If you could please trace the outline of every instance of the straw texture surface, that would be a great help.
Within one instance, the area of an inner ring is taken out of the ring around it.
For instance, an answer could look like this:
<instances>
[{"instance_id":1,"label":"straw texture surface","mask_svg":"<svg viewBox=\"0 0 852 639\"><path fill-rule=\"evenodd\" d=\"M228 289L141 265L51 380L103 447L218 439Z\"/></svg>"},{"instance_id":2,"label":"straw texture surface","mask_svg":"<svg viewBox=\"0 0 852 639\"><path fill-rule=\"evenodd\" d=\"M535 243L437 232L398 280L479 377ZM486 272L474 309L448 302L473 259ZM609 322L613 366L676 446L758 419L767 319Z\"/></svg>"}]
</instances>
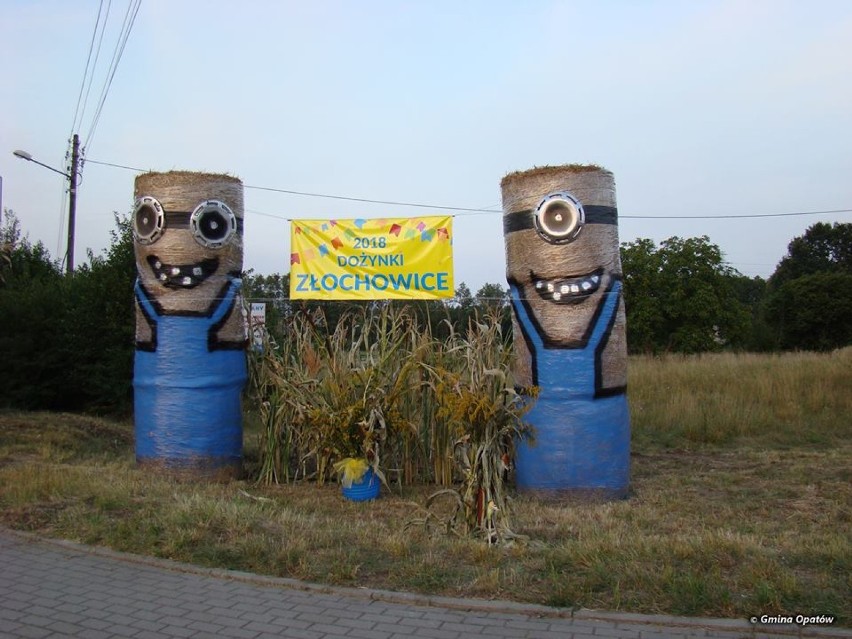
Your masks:
<instances>
[{"instance_id":1,"label":"straw texture surface","mask_svg":"<svg viewBox=\"0 0 852 639\"><path fill-rule=\"evenodd\" d=\"M622 276L617 225L607 224L587 224L575 241L567 244L549 244L533 228L505 235L507 277L520 285L522 297L526 298L548 341L555 346L572 344L583 338L604 295L614 279ZM569 191L585 206L591 205L616 207L615 181L611 172L596 166L570 165L559 167L547 167L509 174L501 182L504 216L521 215L537 206L543 197L557 191ZM626 386L626 352L624 300L619 305L614 324L602 356L603 389ZM559 282L586 275L603 268L602 282L596 292L577 304L558 304L542 298L535 289L534 279ZM532 384L531 357L524 339L515 339L516 358L515 365L516 384L527 386ZM515 335L520 336L519 327L515 318Z\"/></svg>"},{"instance_id":2,"label":"straw texture surface","mask_svg":"<svg viewBox=\"0 0 852 639\"><path fill-rule=\"evenodd\" d=\"M520 442L517 450L515 481L520 490L561 499L579 495L589 499L616 498L626 495L629 484L630 434L626 391L626 347L614 180L611 172L596 166L546 167L509 175L502 182L507 271L513 308L516 385L539 387L526 419L535 429L535 442ZM585 225L579 222L579 215L572 211L577 200L588 214ZM547 198L559 192L568 192L561 199ZM534 212L544 200L545 204L539 217Z\"/></svg>"},{"instance_id":3,"label":"straw texture surface","mask_svg":"<svg viewBox=\"0 0 852 639\"><path fill-rule=\"evenodd\" d=\"M137 341L134 363L134 398L136 455L139 465L190 476L224 479L238 475L242 456L241 392L247 379L245 348L248 334L240 292L243 251L242 233L226 210L214 207L198 223L209 243L220 244L217 249L199 244L189 227L190 213L210 199L224 203L240 221L244 213L242 184L238 179L225 175L177 171L140 175L135 181L135 197L154 197L163 207L165 223L159 238L155 233L145 235L152 243L134 242L138 274L136 287ZM144 208L139 210L140 232L146 233L151 219Z\"/></svg>"},{"instance_id":4,"label":"straw texture surface","mask_svg":"<svg viewBox=\"0 0 852 639\"><path fill-rule=\"evenodd\" d=\"M241 233L237 233L228 244L219 249L211 249L198 245L188 228L172 229L167 226L162 236L150 246L134 242L138 274L141 283L159 305L168 313L200 313L206 311L227 285L229 278L239 277L243 264L243 239ZM218 200L226 204L240 221L244 216L243 184L239 179L228 175L181 171L141 174L135 179L134 197L151 196L158 200L166 212L191 212L201 203L207 200ZM162 262L163 268L197 265L210 258L218 259L217 269L201 283L193 288L168 287L163 285L149 262L150 257ZM247 339L247 326L242 312L234 312L219 332L219 340L227 342L238 342ZM147 341L150 337L148 325L137 308L137 341ZM243 305L239 302L236 310L241 310Z\"/></svg>"}]
</instances>

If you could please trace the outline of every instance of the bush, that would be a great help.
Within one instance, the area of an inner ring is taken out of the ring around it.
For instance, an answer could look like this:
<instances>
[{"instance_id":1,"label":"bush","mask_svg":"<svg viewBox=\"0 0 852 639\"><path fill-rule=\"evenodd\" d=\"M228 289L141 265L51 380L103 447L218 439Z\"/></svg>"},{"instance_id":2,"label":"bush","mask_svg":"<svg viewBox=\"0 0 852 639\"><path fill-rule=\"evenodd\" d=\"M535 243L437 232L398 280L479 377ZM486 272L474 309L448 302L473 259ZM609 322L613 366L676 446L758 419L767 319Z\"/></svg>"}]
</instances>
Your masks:
<instances>
[{"instance_id":1,"label":"bush","mask_svg":"<svg viewBox=\"0 0 852 639\"><path fill-rule=\"evenodd\" d=\"M852 274L839 272L826 272L801 276L785 282L769 294L766 305L766 317L774 330L778 345L784 349L798 349L824 351L840 348L852 344Z\"/></svg>"},{"instance_id":2,"label":"bush","mask_svg":"<svg viewBox=\"0 0 852 639\"><path fill-rule=\"evenodd\" d=\"M17 219L12 215L2 233L9 260L1 262L0 306L0 371L7 382L0 388L0 405L19 408L126 413L130 410L133 351L134 316L132 291L135 268L129 225L116 217L117 226L110 249L102 256L89 255L90 264L81 266L72 276L64 276L41 243L33 245L20 235Z\"/></svg>"}]
</instances>

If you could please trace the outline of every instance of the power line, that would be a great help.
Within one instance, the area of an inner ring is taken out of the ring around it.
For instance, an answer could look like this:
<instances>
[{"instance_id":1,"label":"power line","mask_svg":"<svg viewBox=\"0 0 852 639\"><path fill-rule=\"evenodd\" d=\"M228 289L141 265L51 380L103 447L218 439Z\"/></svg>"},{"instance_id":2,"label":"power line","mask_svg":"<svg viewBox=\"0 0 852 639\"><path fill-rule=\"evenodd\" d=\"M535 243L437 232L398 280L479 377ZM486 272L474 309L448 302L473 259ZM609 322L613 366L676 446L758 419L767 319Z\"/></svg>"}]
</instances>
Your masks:
<instances>
[{"instance_id":1,"label":"power line","mask_svg":"<svg viewBox=\"0 0 852 639\"><path fill-rule=\"evenodd\" d=\"M499 213L501 212L490 209L444 206L429 204L394 201L380 200L327 194L304 192L278 188L248 185L244 185L244 188L249 189L260 190L300 196L313 197L367 203L381 204L395 206L401 206L447 210L484 213Z\"/></svg>"},{"instance_id":2,"label":"power line","mask_svg":"<svg viewBox=\"0 0 852 639\"><path fill-rule=\"evenodd\" d=\"M292 218L288 218L272 214L250 209L246 209L246 212L256 215L262 216L285 221L292 221Z\"/></svg>"},{"instance_id":3,"label":"power line","mask_svg":"<svg viewBox=\"0 0 852 639\"><path fill-rule=\"evenodd\" d=\"M91 39L82 81L72 124L72 132L76 130L78 125L77 118L79 113L87 77L89 77L90 64L95 41L100 23L101 15L103 7L103 0L100 1L97 17ZM92 76L94 73L94 67L97 62L97 55L95 65L92 65ZM98 47L98 56L100 51L100 41ZM88 91L86 91L86 99L88 99ZM88 86L91 87L91 79ZM103 32L102 30L101 41L103 37ZM81 120L83 116L81 113Z\"/></svg>"},{"instance_id":4,"label":"power line","mask_svg":"<svg viewBox=\"0 0 852 639\"><path fill-rule=\"evenodd\" d=\"M89 97L94 80L95 71L98 63L106 30L111 8L111 0L108 0L105 17L101 26L101 30L91 74L89 80L86 90L86 94L83 103L83 109L80 115L79 121L75 121L75 125L72 134L81 127L85 118L85 113L89 103Z\"/></svg>"},{"instance_id":5,"label":"power line","mask_svg":"<svg viewBox=\"0 0 852 639\"><path fill-rule=\"evenodd\" d=\"M783 213L761 214L725 215L718 215L712 216L708 215L690 216L658 216L636 215L619 215L619 219L684 219L688 220L695 219L728 219L761 218L796 216L847 213L852 212L852 209L838 209L834 210L812 211Z\"/></svg>"},{"instance_id":6,"label":"power line","mask_svg":"<svg viewBox=\"0 0 852 639\"><path fill-rule=\"evenodd\" d=\"M112 163L95 160L88 158L84 162L95 164L134 171L137 172L144 173L149 171L149 169L145 169Z\"/></svg>"},{"instance_id":7,"label":"power line","mask_svg":"<svg viewBox=\"0 0 852 639\"><path fill-rule=\"evenodd\" d=\"M107 71L107 78L94 116L85 142L84 147L88 148L97 128L102 112L104 105L131 32L135 23L142 0L130 0L114 51L112 60L110 66Z\"/></svg>"},{"instance_id":8,"label":"power line","mask_svg":"<svg viewBox=\"0 0 852 639\"><path fill-rule=\"evenodd\" d=\"M259 190L284 194L368 203L465 212L469 215L477 214L496 213L501 215L502 211L488 208L472 208L397 201L392 201L299 191L280 188L251 185L243 185L245 189ZM765 218L848 213L852 212L852 208L842 209L762 214L677 216L629 215L618 214L620 219L667 219L676 220ZM149 170L113 163L89 159L85 161L96 164L140 172L145 172ZM291 221L292 218L256 211L247 211L251 213L273 218Z\"/></svg>"},{"instance_id":9,"label":"power line","mask_svg":"<svg viewBox=\"0 0 852 639\"><path fill-rule=\"evenodd\" d=\"M272 187L249 185L243 184L243 188L295 195L367 203L435 209L483 213L498 213L502 211L492 209L434 205L434 204L415 203L361 198L328 194L305 192ZM86 161L96 164L141 172L146 172L147 169L88 159ZM280 217L269 214L264 214L270 217ZM262 214L256 211L254 213Z\"/></svg>"},{"instance_id":10,"label":"power line","mask_svg":"<svg viewBox=\"0 0 852 639\"><path fill-rule=\"evenodd\" d=\"M762 218L796 216L849 213L852 209L839 209L833 210L798 212L769 214L752 214L717 216L655 216L633 215L619 215L619 219L661 219L665 220L734 219ZM502 211L496 210L470 209L398 202L386 202L401 206L412 206L436 209L467 211L481 211L477 214L488 213L502 213ZM255 214L287 221L291 221L295 218L276 215L248 209L246 211ZM379 200L358 200L374 203L387 203ZM317 196L321 197L334 197L332 196ZM469 213L466 215L473 215L476 213ZM342 200L351 198L338 198ZM457 217L461 215L453 215Z\"/></svg>"},{"instance_id":11,"label":"power line","mask_svg":"<svg viewBox=\"0 0 852 639\"><path fill-rule=\"evenodd\" d=\"M142 0L136 0L135 9L133 4L134 0L130 0L125 15L121 30L118 37L111 62L106 74L106 79L96 111L91 124L89 133L86 138L85 147L89 146L97 128L107 96L111 87L113 80L123 53Z\"/></svg>"}]
</instances>

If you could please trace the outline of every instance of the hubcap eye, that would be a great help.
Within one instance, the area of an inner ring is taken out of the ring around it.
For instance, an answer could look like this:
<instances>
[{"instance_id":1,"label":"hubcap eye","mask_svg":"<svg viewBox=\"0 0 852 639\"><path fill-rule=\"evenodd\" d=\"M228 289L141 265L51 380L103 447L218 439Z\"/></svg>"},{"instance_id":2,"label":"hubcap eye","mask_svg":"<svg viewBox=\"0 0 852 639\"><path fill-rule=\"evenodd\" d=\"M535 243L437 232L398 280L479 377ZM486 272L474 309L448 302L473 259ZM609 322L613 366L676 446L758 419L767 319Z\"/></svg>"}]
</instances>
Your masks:
<instances>
[{"instance_id":1,"label":"hubcap eye","mask_svg":"<svg viewBox=\"0 0 852 639\"><path fill-rule=\"evenodd\" d=\"M135 240L139 243L145 245L150 245L157 241L163 233L165 222L163 208L155 198L148 196L137 198L132 215L132 230Z\"/></svg>"},{"instance_id":2,"label":"hubcap eye","mask_svg":"<svg viewBox=\"0 0 852 639\"><path fill-rule=\"evenodd\" d=\"M585 222L585 217L582 205L576 197L564 191L549 194L541 200L535 211L535 227L541 237L551 243L558 244L570 242L577 238Z\"/></svg>"},{"instance_id":3,"label":"hubcap eye","mask_svg":"<svg viewBox=\"0 0 852 639\"><path fill-rule=\"evenodd\" d=\"M225 204L217 200L208 200L196 207L190 218L190 229L196 241L205 248L214 249L222 248L233 237L237 229L237 220L232 210Z\"/></svg>"}]
</instances>

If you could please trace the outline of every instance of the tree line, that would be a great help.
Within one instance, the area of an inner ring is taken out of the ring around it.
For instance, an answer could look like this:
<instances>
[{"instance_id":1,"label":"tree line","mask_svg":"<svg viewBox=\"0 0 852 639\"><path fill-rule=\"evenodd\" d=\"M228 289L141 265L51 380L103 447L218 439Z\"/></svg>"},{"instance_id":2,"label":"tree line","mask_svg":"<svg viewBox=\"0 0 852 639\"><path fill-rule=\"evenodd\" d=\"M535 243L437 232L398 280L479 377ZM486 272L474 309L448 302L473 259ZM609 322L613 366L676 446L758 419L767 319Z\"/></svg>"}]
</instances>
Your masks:
<instances>
[{"instance_id":1,"label":"tree line","mask_svg":"<svg viewBox=\"0 0 852 639\"><path fill-rule=\"evenodd\" d=\"M743 276L725 263L720 249L705 236L684 239L673 236L656 246L651 240L641 239L622 245L621 252L625 282L628 344L632 352L671 352L694 353L727 349L755 351L792 350L826 351L852 344L852 223L813 224L803 235L792 240L785 255L768 280Z\"/></svg>"},{"instance_id":2,"label":"tree line","mask_svg":"<svg viewBox=\"0 0 852 639\"><path fill-rule=\"evenodd\" d=\"M690 238L672 237L658 244L647 238L621 244L629 351L636 353L698 353L712 351L830 350L852 344L852 223L817 223L790 242L787 253L769 279L746 277L726 264L721 250L706 236ZM132 405L132 376L135 323L132 288L136 276L130 222L116 214L110 247L97 256L90 251L88 261L69 278L41 243L30 243L13 211L6 210L0 236L0 391L0 407L128 413ZM249 271L243 274L245 300L266 302L267 326L273 342L287 339L289 321L303 313L332 329L349 310L407 304L422 326L427 326L439 340L454 331L463 333L471 321L495 313L503 326L503 335L511 338L511 316L507 291L501 284L487 283L474 292L464 283L459 284L452 299L446 301L394 302L356 302L290 301L288 274L263 275Z\"/></svg>"}]
</instances>

